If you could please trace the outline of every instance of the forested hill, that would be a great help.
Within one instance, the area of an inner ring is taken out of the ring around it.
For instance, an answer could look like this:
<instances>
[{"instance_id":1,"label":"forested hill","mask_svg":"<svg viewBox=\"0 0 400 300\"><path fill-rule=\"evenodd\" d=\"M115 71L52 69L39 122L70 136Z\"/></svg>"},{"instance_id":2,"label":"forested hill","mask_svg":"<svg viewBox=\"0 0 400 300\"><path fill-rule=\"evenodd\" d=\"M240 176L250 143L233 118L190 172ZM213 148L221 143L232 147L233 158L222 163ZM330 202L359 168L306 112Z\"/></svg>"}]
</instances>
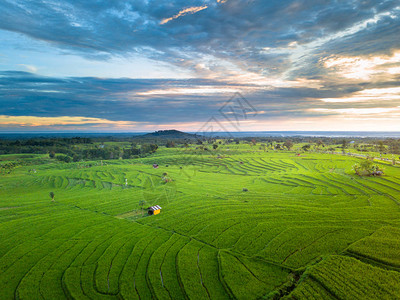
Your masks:
<instances>
[{"instance_id":1,"label":"forested hill","mask_svg":"<svg viewBox=\"0 0 400 300\"><path fill-rule=\"evenodd\" d=\"M191 134L183 132L176 130L159 130L161 131L156 131L152 133L148 133L140 136L135 137L138 138L155 138L160 139L158 138L173 139L197 139L201 137L201 136L195 134Z\"/></svg>"}]
</instances>

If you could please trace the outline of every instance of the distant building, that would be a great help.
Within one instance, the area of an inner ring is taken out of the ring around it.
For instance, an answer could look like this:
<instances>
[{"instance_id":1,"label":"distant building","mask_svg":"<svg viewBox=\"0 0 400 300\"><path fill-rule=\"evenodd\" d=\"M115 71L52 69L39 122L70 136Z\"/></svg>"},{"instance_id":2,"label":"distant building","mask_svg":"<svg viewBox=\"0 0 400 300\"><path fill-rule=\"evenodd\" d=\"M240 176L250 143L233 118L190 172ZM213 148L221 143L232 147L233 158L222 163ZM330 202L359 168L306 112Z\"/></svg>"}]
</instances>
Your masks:
<instances>
[{"instance_id":1,"label":"distant building","mask_svg":"<svg viewBox=\"0 0 400 300\"><path fill-rule=\"evenodd\" d=\"M148 207L148 215L156 215L160 213L161 207L158 205L154 205L156 206Z\"/></svg>"}]
</instances>

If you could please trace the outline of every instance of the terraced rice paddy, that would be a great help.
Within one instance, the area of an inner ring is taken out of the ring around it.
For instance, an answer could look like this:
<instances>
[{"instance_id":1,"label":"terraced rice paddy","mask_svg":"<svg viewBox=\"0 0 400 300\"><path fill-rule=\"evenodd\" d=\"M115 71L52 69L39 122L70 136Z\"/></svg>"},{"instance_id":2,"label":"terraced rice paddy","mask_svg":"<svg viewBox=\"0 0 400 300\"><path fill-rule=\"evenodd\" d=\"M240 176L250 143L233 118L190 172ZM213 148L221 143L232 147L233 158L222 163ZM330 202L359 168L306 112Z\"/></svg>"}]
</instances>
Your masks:
<instances>
[{"instance_id":1,"label":"terraced rice paddy","mask_svg":"<svg viewBox=\"0 0 400 300\"><path fill-rule=\"evenodd\" d=\"M0 177L1 200L0 205L0 299L255 299L265 297L292 297L296 299L394 299L400 295L400 168L386 165L386 175L380 178L361 178L353 175L352 167L359 159L339 155L313 154L297 157L292 152L232 151L221 151L220 155L199 155L187 150L161 148L154 156L144 159L110 161L86 167L88 163L55 163L17 168L13 174ZM159 204L163 209L159 215L149 217L138 205L142 199L145 207ZM173 181L165 183L160 179L165 171ZM55 202L51 202L50 191L55 193ZM160 164L158 170L151 167L154 162ZM29 172L34 167L37 173Z\"/></svg>"}]
</instances>

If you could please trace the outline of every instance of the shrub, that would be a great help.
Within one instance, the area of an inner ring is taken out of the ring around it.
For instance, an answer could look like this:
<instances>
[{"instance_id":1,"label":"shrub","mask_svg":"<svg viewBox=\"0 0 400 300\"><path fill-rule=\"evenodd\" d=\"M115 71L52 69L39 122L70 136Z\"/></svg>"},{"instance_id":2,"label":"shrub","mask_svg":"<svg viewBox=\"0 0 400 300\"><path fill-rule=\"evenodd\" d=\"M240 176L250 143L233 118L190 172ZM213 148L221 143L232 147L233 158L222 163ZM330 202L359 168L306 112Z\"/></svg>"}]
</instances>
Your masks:
<instances>
[{"instance_id":1,"label":"shrub","mask_svg":"<svg viewBox=\"0 0 400 300\"><path fill-rule=\"evenodd\" d=\"M59 161L66 162L66 163L70 163L72 160L72 158L70 156L66 155L58 155L54 157Z\"/></svg>"}]
</instances>

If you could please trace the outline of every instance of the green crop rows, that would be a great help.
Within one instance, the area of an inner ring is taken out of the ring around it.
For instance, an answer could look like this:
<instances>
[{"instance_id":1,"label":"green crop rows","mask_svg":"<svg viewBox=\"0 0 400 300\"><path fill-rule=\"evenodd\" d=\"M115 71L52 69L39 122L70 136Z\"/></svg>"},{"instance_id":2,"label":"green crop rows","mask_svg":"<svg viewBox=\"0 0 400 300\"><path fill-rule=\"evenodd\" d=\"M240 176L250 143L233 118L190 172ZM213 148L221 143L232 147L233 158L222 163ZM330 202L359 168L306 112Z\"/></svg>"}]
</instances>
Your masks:
<instances>
[{"instance_id":1,"label":"green crop rows","mask_svg":"<svg viewBox=\"0 0 400 300\"><path fill-rule=\"evenodd\" d=\"M141 159L104 161L104 165L94 162L90 165L81 163L51 163L18 167L12 174L0 177L0 292L0 299L256 299L260 298L321 299L394 299L400 295L400 168L388 165L382 178L354 176L352 169L358 158L337 155L312 153L298 157L292 152L271 152L255 151L244 145L237 150L228 150L221 146L217 153L199 154L193 149L160 149L153 156ZM158 204L163 208L159 215L149 216L140 208ZM162 181L163 173L168 173L169 182ZM53 203L49 196L51 191L56 195ZM152 167L153 163L159 164L158 170ZM29 172L34 167L37 173Z\"/></svg>"}]
</instances>

